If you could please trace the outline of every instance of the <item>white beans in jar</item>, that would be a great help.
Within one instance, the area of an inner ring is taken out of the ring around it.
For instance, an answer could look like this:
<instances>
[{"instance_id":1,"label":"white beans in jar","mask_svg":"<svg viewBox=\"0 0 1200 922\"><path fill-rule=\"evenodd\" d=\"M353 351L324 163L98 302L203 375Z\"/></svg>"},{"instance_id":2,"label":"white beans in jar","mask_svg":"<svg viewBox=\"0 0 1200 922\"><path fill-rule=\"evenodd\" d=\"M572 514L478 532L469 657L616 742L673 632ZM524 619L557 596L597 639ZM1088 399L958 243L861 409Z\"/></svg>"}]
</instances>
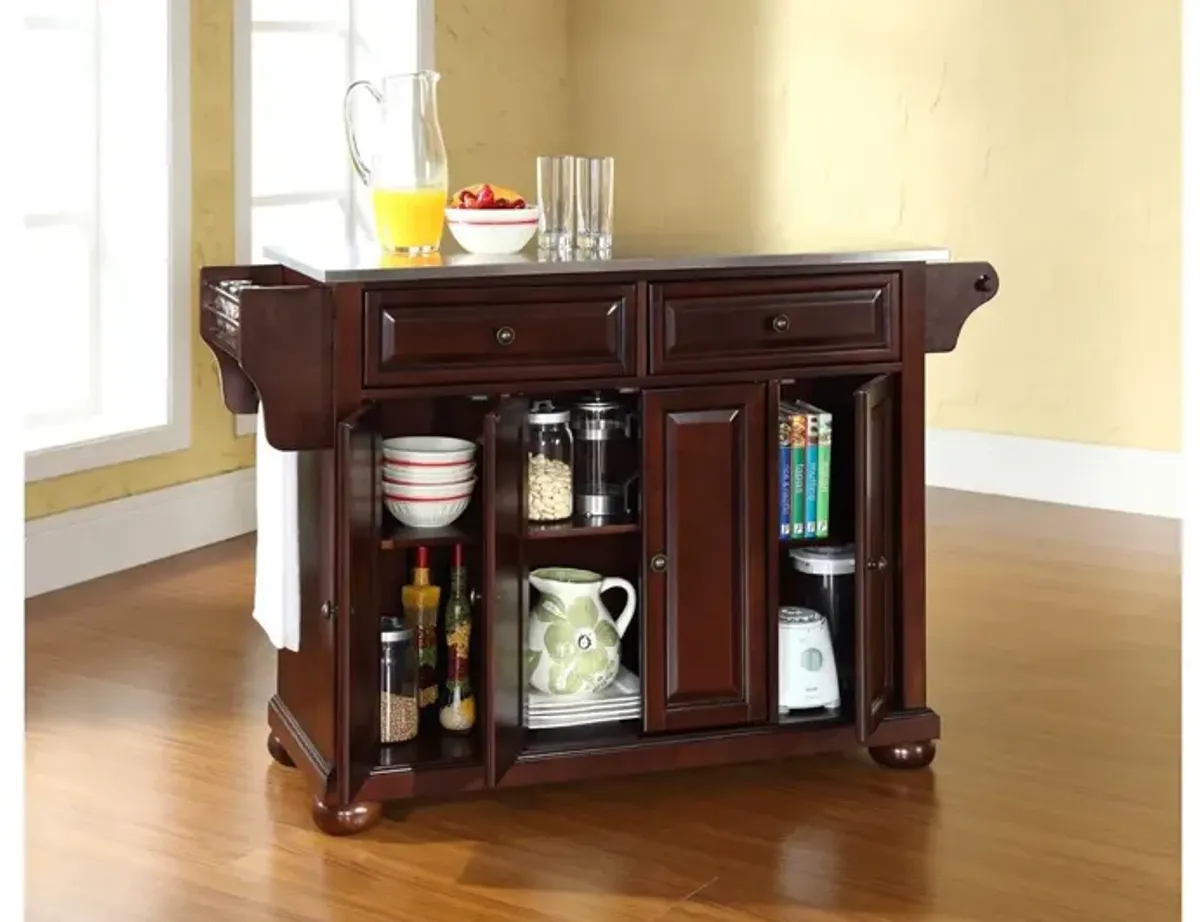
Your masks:
<instances>
[{"instance_id":1,"label":"white beans in jar","mask_svg":"<svg viewBox=\"0 0 1200 922\"><path fill-rule=\"evenodd\" d=\"M573 510L572 475L571 465L563 461L553 459L541 454L529 454L527 469L527 513L529 521L556 521L570 518Z\"/></svg>"}]
</instances>

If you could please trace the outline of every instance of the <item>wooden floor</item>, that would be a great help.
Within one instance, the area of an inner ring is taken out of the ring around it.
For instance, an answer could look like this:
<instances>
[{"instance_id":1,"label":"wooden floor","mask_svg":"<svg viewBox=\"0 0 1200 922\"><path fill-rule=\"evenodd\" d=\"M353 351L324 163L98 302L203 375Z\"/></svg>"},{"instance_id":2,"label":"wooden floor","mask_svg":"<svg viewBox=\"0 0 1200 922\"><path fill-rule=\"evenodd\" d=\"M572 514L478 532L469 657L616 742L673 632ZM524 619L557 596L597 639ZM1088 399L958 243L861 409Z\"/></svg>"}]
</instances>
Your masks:
<instances>
[{"instance_id":1,"label":"wooden floor","mask_svg":"<svg viewBox=\"0 0 1200 922\"><path fill-rule=\"evenodd\" d=\"M27 618L27 740L28 918L35 920L378 920L424 922L507 920L713 922L717 920L1055 920L1155 922L1179 917L1179 588L1177 523L973 496L931 493L929 549L930 702L942 713L944 738L932 771L889 773L855 754L521 792L418 809L403 822L387 820L362 838L333 840L313 831L300 778L268 760L263 706L272 690L273 654L251 620L252 544L245 539L34 600Z\"/></svg>"}]
</instances>

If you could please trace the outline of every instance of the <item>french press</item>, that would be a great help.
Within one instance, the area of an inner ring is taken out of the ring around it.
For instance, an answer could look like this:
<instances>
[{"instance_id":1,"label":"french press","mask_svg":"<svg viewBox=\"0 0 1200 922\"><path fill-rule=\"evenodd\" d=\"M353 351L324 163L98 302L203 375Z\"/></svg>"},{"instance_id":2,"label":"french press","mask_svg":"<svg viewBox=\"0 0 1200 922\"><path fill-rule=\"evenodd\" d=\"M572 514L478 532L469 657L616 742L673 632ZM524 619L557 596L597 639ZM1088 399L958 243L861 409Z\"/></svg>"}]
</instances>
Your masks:
<instances>
[{"instance_id":1,"label":"french press","mask_svg":"<svg viewBox=\"0 0 1200 922\"><path fill-rule=\"evenodd\" d=\"M633 494L638 469L634 414L617 399L594 390L573 404L570 423L575 442L575 476L574 491L576 512L590 518L610 518L632 514L636 508L636 499Z\"/></svg>"}]
</instances>

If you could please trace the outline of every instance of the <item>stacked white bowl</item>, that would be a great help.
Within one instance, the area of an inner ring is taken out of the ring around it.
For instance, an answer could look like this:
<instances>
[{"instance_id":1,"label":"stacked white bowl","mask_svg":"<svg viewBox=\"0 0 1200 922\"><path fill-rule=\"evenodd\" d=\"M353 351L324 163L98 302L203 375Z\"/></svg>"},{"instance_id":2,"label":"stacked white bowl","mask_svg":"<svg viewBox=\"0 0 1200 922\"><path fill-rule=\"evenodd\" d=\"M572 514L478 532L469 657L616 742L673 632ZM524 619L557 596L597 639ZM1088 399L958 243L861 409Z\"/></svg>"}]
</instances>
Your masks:
<instances>
[{"instance_id":1,"label":"stacked white bowl","mask_svg":"<svg viewBox=\"0 0 1200 922\"><path fill-rule=\"evenodd\" d=\"M408 436L384 440L381 474L384 500L389 512L404 525L416 528L436 528L448 526L460 517L469 505L476 481L474 456L476 448L475 442L443 436Z\"/></svg>"}]
</instances>

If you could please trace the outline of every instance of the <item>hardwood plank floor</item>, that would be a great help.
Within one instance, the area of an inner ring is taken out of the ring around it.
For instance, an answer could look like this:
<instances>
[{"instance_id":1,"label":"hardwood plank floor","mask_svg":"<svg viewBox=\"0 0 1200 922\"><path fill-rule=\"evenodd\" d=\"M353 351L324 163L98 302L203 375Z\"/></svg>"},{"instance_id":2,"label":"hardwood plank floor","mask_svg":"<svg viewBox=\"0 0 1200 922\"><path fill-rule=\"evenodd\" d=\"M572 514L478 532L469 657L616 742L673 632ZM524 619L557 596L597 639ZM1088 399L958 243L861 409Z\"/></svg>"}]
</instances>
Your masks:
<instances>
[{"instance_id":1,"label":"hardwood plank floor","mask_svg":"<svg viewBox=\"0 0 1200 922\"><path fill-rule=\"evenodd\" d=\"M932 772L887 772L857 754L523 791L419 808L356 839L329 839L312 829L299 775L274 765L265 751L264 705L273 688L273 653L250 618L253 544L242 539L30 601L27 614L27 918L34 920L410 920L422 922L529 919L652 922L800 922L804 920L1111 920L1153 922L1179 917L1179 523L931 490L929 544L930 703L942 713L944 738Z\"/></svg>"}]
</instances>

